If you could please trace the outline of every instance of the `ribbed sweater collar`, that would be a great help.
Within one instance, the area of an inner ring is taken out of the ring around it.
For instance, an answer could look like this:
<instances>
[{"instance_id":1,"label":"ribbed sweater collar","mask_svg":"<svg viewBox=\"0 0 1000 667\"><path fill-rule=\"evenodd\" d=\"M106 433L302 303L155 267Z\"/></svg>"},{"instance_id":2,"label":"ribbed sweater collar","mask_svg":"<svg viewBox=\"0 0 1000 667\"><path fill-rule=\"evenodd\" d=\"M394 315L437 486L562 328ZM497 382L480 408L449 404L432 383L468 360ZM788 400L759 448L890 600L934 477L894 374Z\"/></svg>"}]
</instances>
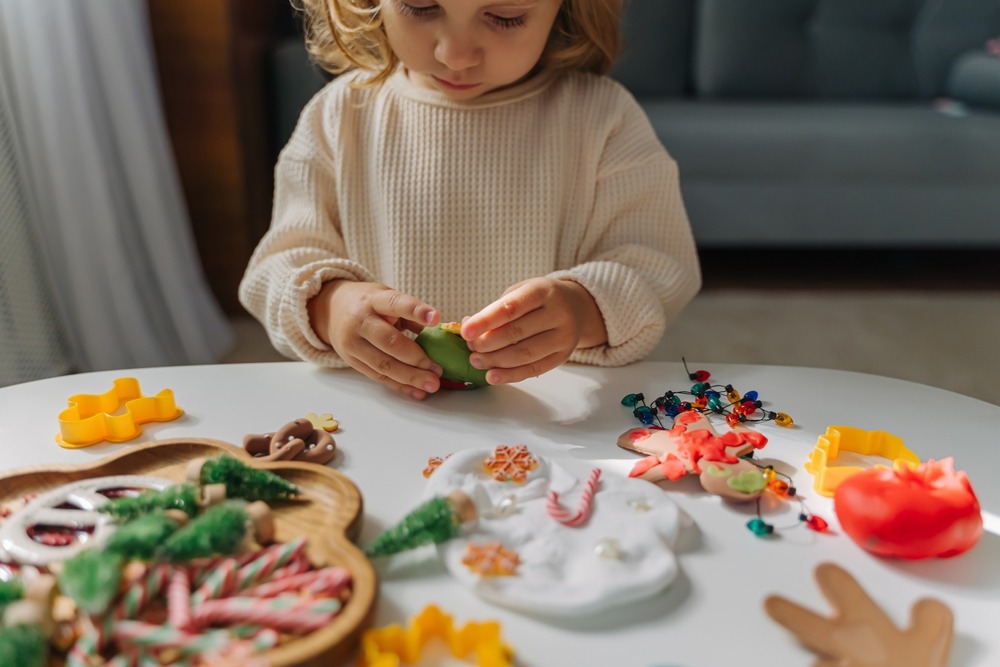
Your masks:
<instances>
[{"instance_id":1,"label":"ribbed sweater collar","mask_svg":"<svg viewBox=\"0 0 1000 667\"><path fill-rule=\"evenodd\" d=\"M496 91L490 92L468 101L455 101L442 92L417 85L408 78L405 70L401 65L390 77L384 85L400 96L425 104L447 108L464 109L485 108L514 103L537 95L549 87L558 75L558 71L542 70L519 84Z\"/></svg>"}]
</instances>

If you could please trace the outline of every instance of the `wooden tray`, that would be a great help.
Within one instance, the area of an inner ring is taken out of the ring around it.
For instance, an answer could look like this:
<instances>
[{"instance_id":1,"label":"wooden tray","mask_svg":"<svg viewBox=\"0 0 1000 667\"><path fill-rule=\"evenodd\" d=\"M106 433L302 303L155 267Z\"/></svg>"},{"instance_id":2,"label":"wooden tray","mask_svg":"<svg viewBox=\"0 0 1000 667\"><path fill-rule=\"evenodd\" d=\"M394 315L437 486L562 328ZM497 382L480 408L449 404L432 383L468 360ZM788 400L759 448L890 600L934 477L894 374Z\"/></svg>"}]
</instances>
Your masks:
<instances>
[{"instance_id":1,"label":"wooden tray","mask_svg":"<svg viewBox=\"0 0 1000 667\"><path fill-rule=\"evenodd\" d=\"M225 442L205 439L176 439L136 445L91 464L79 465L55 465L23 469L0 475L0 504L12 502L29 493L39 494L73 481L113 475L152 475L183 482L187 463L193 458L228 454L248 462L255 467L273 471L300 487L305 499L275 504L277 540L282 543L306 534L309 538L307 552L311 561L317 566L334 565L346 568L353 575L353 592L340 614L325 628L272 649L267 655L273 667L326 666L347 658L372 620L377 588L377 578L370 562L352 542L360 532L362 516L362 498L356 486L344 475L328 467L296 462L261 462L253 460L243 448Z\"/></svg>"}]
</instances>

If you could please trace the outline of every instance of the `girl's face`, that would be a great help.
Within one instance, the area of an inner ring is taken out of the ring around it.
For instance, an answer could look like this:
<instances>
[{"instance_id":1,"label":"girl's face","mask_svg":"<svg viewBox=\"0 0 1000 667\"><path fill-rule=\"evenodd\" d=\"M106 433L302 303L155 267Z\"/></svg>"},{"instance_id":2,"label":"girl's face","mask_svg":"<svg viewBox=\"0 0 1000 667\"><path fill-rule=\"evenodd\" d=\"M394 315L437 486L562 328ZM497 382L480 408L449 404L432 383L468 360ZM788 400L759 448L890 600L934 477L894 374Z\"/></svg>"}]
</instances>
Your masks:
<instances>
[{"instance_id":1,"label":"girl's face","mask_svg":"<svg viewBox=\"0 0 1000 667\"><path fill-rule=\"evenodd\" d=\"M381 0L381 11L390 46L406 68L410 79L419 85L443 92L454 100L468 100L518 82L531 72L543 52L562 0Z\"/></svg>"}]
</instances>

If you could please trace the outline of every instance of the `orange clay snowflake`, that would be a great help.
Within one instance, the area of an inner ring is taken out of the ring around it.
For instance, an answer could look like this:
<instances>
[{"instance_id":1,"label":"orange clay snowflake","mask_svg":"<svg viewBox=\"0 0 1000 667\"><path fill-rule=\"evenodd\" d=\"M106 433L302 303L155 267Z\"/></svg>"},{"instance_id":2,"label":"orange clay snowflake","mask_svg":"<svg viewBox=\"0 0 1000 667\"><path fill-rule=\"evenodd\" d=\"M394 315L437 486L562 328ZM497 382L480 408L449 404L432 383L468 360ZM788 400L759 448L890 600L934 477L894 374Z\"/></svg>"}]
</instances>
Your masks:
<instances>
[{"instance_id":1,"label":"orange clay snowflake","mask_svg":"<svg viewBox=\"0 0 1000 667\"><path fill-rule=\"evenodd\" d=\"M513 481L519 483L524 483L528 472L537 468L538 461L529 452L525 445L508 446L500 445L495 448L493 455L484 459L483 466L495 481Z\"/></svg>"},{"instance_id":2,"label":"orange clay snowflake","mask_svg":"<svg viewBox=\"0 0 1000 667\"><path fill-rule=\"evenodd\" d=\"M441 464L451 456L451 454L449 454L444 457L430 457L427 462L427 464L422 473L425 478L429 478L437 469Z\"/></svg>"},{"instance_id":3,"label":"orange clay snowflake","mask_svg":"<svg viewBox=\"0 0 1000 667\"><path fill-rule=\"evenodd\" d=\"M500 542L491 542L483 544L469 543L462 561L470 570L482 576L512 576L520 563L519 555L512 550L508 549Z\"/></svg>"}]
</instances>

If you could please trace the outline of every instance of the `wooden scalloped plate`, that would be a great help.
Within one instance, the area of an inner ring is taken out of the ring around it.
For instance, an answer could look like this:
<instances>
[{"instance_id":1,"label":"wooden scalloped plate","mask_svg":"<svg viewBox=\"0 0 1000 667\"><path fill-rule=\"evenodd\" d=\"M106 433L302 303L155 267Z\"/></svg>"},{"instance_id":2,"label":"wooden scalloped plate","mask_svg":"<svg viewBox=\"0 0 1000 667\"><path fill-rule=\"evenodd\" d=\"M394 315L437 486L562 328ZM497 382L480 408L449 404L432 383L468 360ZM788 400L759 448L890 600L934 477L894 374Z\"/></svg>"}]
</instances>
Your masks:
<instances>
[{"instance_id":1,"label":"wooden scalloped plate","mask_svg":"<svg viewBox=\"0 0 1000 667\"><path fill-rule=\"evenodd\" d=\"M186 464L193 458L226 454L242 459L255 467L273 471L299 486L305 499L275 504L277 540L282 543L305 534L309 536L307 551L311 561L318 566L335 565L345 567L353 575L353 593L340 614L325 628L277 647L266 654L272 667L327 666L347 658L355 648L362 632L372 624L377 588L377 578L370 562L352 542L360 533L363 506L360 492L346 476L328 467L291 461L261 462L253 460L243 448L225 442L207 439L177 439L133 445L120 452L90 464L41 466L14 471L0 476L0 504L15 501L27 493L42 493L67 483L90 478L117 475L152 475L178 481L184 481Z\"/></svg>"}]
</instances>

